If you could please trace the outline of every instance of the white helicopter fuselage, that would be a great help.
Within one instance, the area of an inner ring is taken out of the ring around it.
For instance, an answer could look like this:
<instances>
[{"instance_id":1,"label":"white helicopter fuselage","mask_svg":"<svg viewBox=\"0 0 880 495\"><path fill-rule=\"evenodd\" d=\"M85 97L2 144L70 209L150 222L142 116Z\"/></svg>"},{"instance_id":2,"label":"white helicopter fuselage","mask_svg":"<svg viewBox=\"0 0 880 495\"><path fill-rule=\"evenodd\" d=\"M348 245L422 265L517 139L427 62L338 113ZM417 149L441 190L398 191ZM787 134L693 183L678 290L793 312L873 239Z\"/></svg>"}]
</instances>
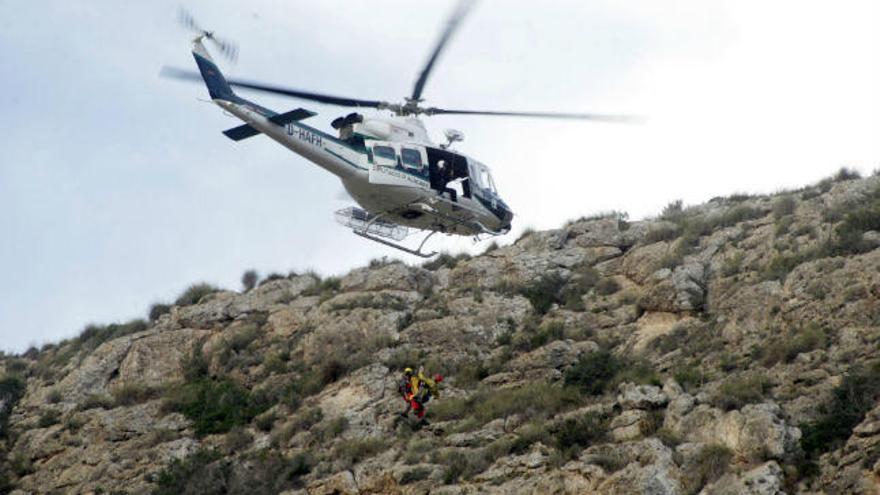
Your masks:
<instances>
[{"instance_id":1,"label":"white helicopter fuselage","mask_svg":"<svg viewBox=\"0 0 880 495\"><path fill-rule=\"evenodd\" d=\"M355 139L344 140L297 121L286 122L282 126L270 119L277 114L245 100L235 101L216 97L213 102L251 127L299 155L339 177L350 196L372 215L381 215L384 220L419 229L462 235L499 234L509 230L512 213L497 195L488 167L465 156L443 148L430 141L421 120L411 117L371 118L353 124L350 130ZM431 168L437 161L450 168L456 162L459 191L450 194L444 184L447 194L436 183L432 189ZM403 166L404 155L412 161L421 162L421 168ZM394 159L388 150L393 150Z\"/></svg>"}]
</instances>

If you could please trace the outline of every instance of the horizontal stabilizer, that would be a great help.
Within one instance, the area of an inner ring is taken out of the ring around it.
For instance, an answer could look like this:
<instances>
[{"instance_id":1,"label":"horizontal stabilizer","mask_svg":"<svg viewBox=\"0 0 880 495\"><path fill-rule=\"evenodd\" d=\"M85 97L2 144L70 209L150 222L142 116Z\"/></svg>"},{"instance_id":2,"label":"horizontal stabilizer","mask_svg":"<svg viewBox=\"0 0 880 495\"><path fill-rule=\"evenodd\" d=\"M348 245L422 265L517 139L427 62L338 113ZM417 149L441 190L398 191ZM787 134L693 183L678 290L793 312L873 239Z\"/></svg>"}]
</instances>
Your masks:
<instances>
[{"instance_id":1,"label":"horizontal stabilizer","mask_svg":"<svg viewBox=\"0 0 880 495\"><path fill-rule=\"evenodd\" d=\"M292 122L302 120L317 115L316 113L302 108L298 108L296 109L269 117L269 120L274 123L280 125L284 125Z\"/></svg>"},{"instance_id":2,"label":"horizontal stabilizer","mask_svg":"<svg viewBox=\"0 0 880 495\"><path fill-rule=\"evenodd\" d=\"M245 124L240 126L223 131L223 134L233 140L238 141L260 134L260 131L249 125Z\"/></svg>"},{"instance_id":3,"label":"horizontal stabilizer","mask_svg":"<svg viewBox=\"0 0 880 495\"><path fill-rule=\"evenodd\" d=\"M281 114L272 115L268 120L277 125L284 125L317 115L316 113L302 108L298 108ZM260 131L248 124L240 126L223 131L223 134L233 140L238 141L249 138L261 133Z\"/></svg>"}]
</instances>

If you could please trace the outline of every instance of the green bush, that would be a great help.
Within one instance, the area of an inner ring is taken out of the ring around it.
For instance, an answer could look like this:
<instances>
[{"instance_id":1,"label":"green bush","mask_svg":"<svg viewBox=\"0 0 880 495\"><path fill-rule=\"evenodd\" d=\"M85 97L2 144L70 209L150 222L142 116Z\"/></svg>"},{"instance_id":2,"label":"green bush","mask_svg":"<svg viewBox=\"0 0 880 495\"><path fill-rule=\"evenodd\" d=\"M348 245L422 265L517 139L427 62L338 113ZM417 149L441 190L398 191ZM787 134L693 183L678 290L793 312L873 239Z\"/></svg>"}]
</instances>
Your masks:
<instances>
[{"instance_id":1,"label":"green bush","mask_svg":"<svg viewBox=\"0 0 880 495\"><path fill-rule=\"evenodd\" d=\"M433 471L432 469L420 467L417 467L410 470L404 472L401 476L399 483L402 485L406 485L410 484L427 479L431 475Z\"/></svg>"},{"instance_id":2,"label":"green bush","mask_svg":"<svg viewBox=\"0 0 880 495\"><path fill-rule=\"evenodd\" d=\"M435 271L441 268L449 268L450 270L456 267L461 261L466 261L472 257L467 253L461 253L454 255L444 252L433 259L422 264L422 267L430 271Z\"/></svg>"},{"instance_id":3,"label":"green bush","mask_svg":"<svg viewBox=\"0 0 880 495\"><path fill-rule=\"evenodd\" d=\"M0 442L8 437L8 422L9 416L13 408L24 394L26 389L26 385L24 380L15 375L4 375L0 380L0 402L6 406L0 409Z\"/></svg>"},{"instance_id":4,"label":"green bush","mask_svg":"<svg viewBox=\"0 0 880 495\"><path fill-rule=\"evenodd\" d=\"M761 374L753 374L751 375L731 378L722 383L712 401L715 406L725 410L731 410L740 408L747 404L762 402L771 384L770 380L765 376Z\"/></svg>"},{"instance_id":5,"label":"green bush","mask_svg":"<svg viewBox=\"0 0 880 495\"><path fill-rule=\"evenodd\" d=\"M567 370L564 375L565 384L576 388L587 395L600 395L626 381L642 384L652 384L656 385L660 383L659 376L648 364L635 360L618 358L607 349L599 349L580 358L578 362Z\"/></svg>"},{"instance_id":6,"label":"green bush","mask_svg":"<svg viewBox=\"0 0 880 495\"><path fill-rule=\"evenodd\" d=\"M686 391L691 392L702 386L705 381L705 375L699 367L700 366L690 365L691 366L683 365L674 369L673 373L673 377Z\"/></svg>"},{"instance_id":7,"label":"green bush","mask_svg":"<svg viewBox=\"0 0 880 495\"><path fill-rule=\"evenodd\" d=\"M620 287L619 283L613 278L604 278L597 283L595 288L597 293L604 296L611 295L619 291Z\"/></svg>"},{"instance_id":8,"label":"green bush","mask_svg":"<svg viewBox=\"0 0 880 495\"><path fill-rule=\"evenodd\" d=\"M251 269L244 272L241 278L241 283L243 288L245 292L252 290L256 285L259 279L259 276L256 270Z\"/></svg>"},{"instance_id":9,"label":"green bush","mask_svg":"<svg viewBox=\"0 0 880 495\"><path fill-rule=\"evenodd\" d=\"M40 428L44 428L60 423L61 413L58 409L46 409L40 416L38 420L38 425Z\"/></svg>"},{"instance_id":10,"label":"green bush","mask_svg":"<svg viewBox=\"0 0 880 495\"><path fill-rule=\"evenodd\" d=\"M258 286L262 286L270 282L279 280L283 280L287 278L286 276L280 273L275 272L268 275L262 280L259 282Z\"/></svg>"},{"instance_id":11,"label":"green bush","mask_svg":"<svg viewBox=\"0 0 880 495\"><path fill-rule=\"evenodd\" d=\"M687 493L696 493L706 485L715 481L728 471L730 463L733 458L733 452L728 448L722 445L712 444L703 446L695 458L692 465L684 470L686 475L685 484Z\"/></svg>"},{"instance_id":12,"label":"green bush","mask_svg":"<svg viewBox=\"0 0 880 495\"><path fill-rule=\"evenodd\" d=\"M813 256L798 253L792 254L785 254L777 253L765 267L763 273L764 280L775 280L784 281L788 274L797 266L809 260Z\"/></svg>"},{"instance_id":13,"label":"green bush","mask_svg":"<svg viewBox=\"0 0 880 495\"><path fill-rule=\"evenodd\" d=\"M778 198L773 202L772 211L775 220L779 220L794 213L796 206L796 200L791 196L786 195Z\"/></svg>"},{"instance_id":14,"label":"green bush","mask_svg":"<svg viewBox=\"0 0 880 495\"><path fill-rule=\"evenodd\" d=\"M440 421L470 418L481 425L494 419L520 414L526 421L536 418L548 417L581 403L579 395L574 389L550 386L543 383L533 383L519 388L511 388L483 390L463 398L446 398L429 407L429 415Z\"/></svg>"},{"instance_id":15,"label":"green bush","mask_svg":"<svg viewBox=\"0 0 880 495\"><path fill-rule=\"evenodd\" d=\"M182 413L193 422L194 432L200 437L210 434L227 432L235 426L246 425L255 417L267 409L270 405L266 397L255 393L250 393L232 380L224 379L215 381L207 378L203 378L174 387L169 387L166 393L166 406L169 410Z\"/></svg>"},{"instance_id":16,"label":"green bush","mask_svg":"<svg viewBox=\"0 0 880 495\"><path fill-rule=\"evenodd\" d=\"M149 321L153 322L158 321L161 316L170 313L172 306L168 304L160 303L155 303L150 306L148 313L148 317Z\"/></svg>"},{"instance_id":17,"label":"green bush","mask_svg":"<svg viewBox=\"0 0 880 495\"><path fill-rule=\"evenodd\" d=\"M801 353L809 352L816 349L823 349L827 347L828 341L827 332L821 327L815 324L810 324L802 330L795 332L789 332L781 338L772 342L764 349L760 353L761 362L765 367L770 367L779 362L790 363Z\"/></svg>"},{"instance_id":18,"label":"green bush","mask_svg":"<svg viewBox=\"0 0 880 495\"><path fill-rule=\"evenodd\" d=\"M389 445L384 439L378 438L366 438L341 441L333 450L333 458L342 461L344 465L350 467L361 461L374 456L387 449Z\"/></svg>"},{"instance_id":19,"label":"green bush","mask_svg":"<svg viewBox=\"0 0 880 495\"><path fill-rule=\"evenodd\" d=\"M445 450L438 453L432 461L434 464L442 464L446 466L444 474L444 484L454 484L462 480L468 479L484 471L491 464L491 460L486 451L452 450Z\"/></svg>"},{"instance_id":20,"label":"green bush","mask_svg":"<svg viewBox=\"0 0 880 495\"><path fill-rule=\"evenodd\" d=\"M147 329L148 323L141 319L137 319L121 324L116 324L102 325L90 324L82 331L78 337L71 342L71 347L76 350L83 349L90 351L95 349L105 342L127 335L143 331Z\"/></svg>"},{"instance_id":21,"label":"green bush","mask_svg":"<svg viewBox=\"0 0 880 495\"><path fill-rule=\"evenodd\" d=\"M581 297L595 287L601 276L597 270L591 266L587 265L583 265L574 271L573 275L568 284L563 288L559 298L559 302L563 303L567 309L574 311L584 311L584 306Z\"/></svg>"},{"instance_id":22,"label":"green bush","mask_svg":"<svg viewBox=\"0 0 880 495\"><path fill-rule=\"evenodd\" d=\"M481 359L474 360L465 362L459 365L453 375L456 387L463 388L471 388L479 384L481 380L490 375L489 370Z\"/></svg>"},{"instance_id":23,"label":"green bush","mask_svg":"<svg viewBox=\"0 0 880 495\"><path fill-rule=\"evenodd\" d=\"M609 429L608 421L606 419L594 414L586 414L580 417L567 419L560 424L554 434L557 448L561 451L576 454L582 449L606 439Z\"/></svg>"},{"instance_id":24,"label":"green bush","mask_svg":"<svg viewBox=\"0 0 880 495\"><path fill-rule=\"evenodd\" d=\"M209 376L209 362L202 349L204 343L201 339L193 343L189 353L183 356L180 363L183 377L185 381L192 382Z\"/></svg>"},{"instance_id":25,"label":"green bush","mask_svg":"<svg viewBox=\"0 0 880 495\"><path fill-rule=\"evenodd\" d=\"M112 394L115 406L130 406L146 402L161 396L161 390L155 387L151 387L146 385L133 383L117 387L112 390Z\"/></svg>"},{"instance_id":26,"label":"green bush","mask_svg":"<svg viewBox=\"0 0 880 495\"><path fill-rule=\"evenodd\" d=\"M264 451L248 458L246 463L235 463L230 459L225 459L217 452L201 450L182 460L175 460L168 464L159 474L153 495L177 495L259 493L277 493L294 488L301 487L300 477L311 471L314 461L309 454L298 454L289 458L270 451Z\"/></svg>"},{"instance_id":27,"label":"green bush","mask_svg":"<svg viewBox=\"0 0 880 495\"><path fill-rule=\"evenodd\" d=\"M322 301L328 299L341 289L341 279L337 277L329 277L322 279L315 274L311 274L318 279L317 283L302 292L302 296L321 296Z\"/></svg>"},{"instance_id":28,"label":"green bush","mask_svg":"<svg viewBox=\"0 0 880 495\"><path fill-rule=\"evenodd\" d=\"M680 223L685 216L683 205L683 202L680 198L667 204L661 212L660 219L676 223Z\"/></svg>"},{"instance_id":29,"label":"green bush","mask_svg":"<svg viewBox=\"0 0 880 495\"><path fill-rule=\"evenodd\" d=\"M544 275L533 284L520 290L521 294L529 300L537 314L546 314L554 303L561 304L565 302L562 298L562 290L566 282L558 272L552 272Z\"/></svg>"},{"instance_id":30,"label":"green bush","mask_svg":"<svg viewBox=\"0 0 880 495\"><path fill-rule=\"evenodd\" d=\"M175 305L184 306L197 304L203 297L220 291L220 289L207 283L198 283L189 286L175 301Z\"/></svg>"},{"instance_id":31,"label":"green bush","mask_svg":"<svg viewBox=\"0 0 880 495\"><path fill-rule=\"evenodd\" d=\"M843 181L861 179L861 174L857 170L848 168L847 167L843 167L834 174L831 179L835 182L839 182Z\"/></svg>"},{"instance_id":32,"label":"green bush","mask_svg":"<svg viewBox=\"0 0 880 495\"><path fill-rule=\"evenodd\" d=\"M721 269L722 275L726 277L732 276L738 274L742 268L744 258L744 254L741 250L731 256L725 257Z\"/></svg>"},{"instance_id":33,"label":"green bush","mask_svg":"<svg viewBox=\"0 0 880 495\"><path fill-rule=\"evenodd\" d=\"M524 332L519 338L515 340L514 347L522 351L529 351L542 346L550 342L563 339L565 336L565 327L563 321L550 321L533 330L524 327Z\"/></svg>"},{"instance_id":34,"label":"green bush","mask_svg":"<svg viewBox=\"0 0 880 495\"><path fill-rule=\"evenodd\" d=\"M816 459L820 455L840 447L851 436L853 428L864 420L866 413L873 408L880 396L880 364L875 363L867 367L856 366L847 373L840 385L835 388L829 401L819 406L819 417L816 421L800 425L802 430L801 447L809 459Z\"/></svg>"},{"instance_id":35,"label":"green bush","mask_svg":"<svg viewBox=\"0 0 880 495\"><path fill-rule=\"evenodd\" d=\"M328 442L335 438L339 437L343 433L349 428L349 424L348 419L344 416L339 416L329 421L321 428L315 432L317 437L322 442Z\"/></svg>"},{"instance_id":36,"label":"green bush","mask_svg":"<svg viewBox=\"0 0 880 495\"><path fill-rule=\"evenodd\" d=\"M676 225L661 225L651 228L645 235L642 241L646 244L651 244L662 241L671 241L677 239L681 234L681 228Z\"/></svg>"},{"instance_id":37,"label":"green bush","mask_svg":"<svg viewBox=\"0 0 880 495\"><path fill-rule=\"evenodd\" d=\"M47 395L47 401L51 404L55 404L59 403L63 400L63 396L60 390L56 389L52 389Z\"/></svg>"},{"instance_id":38,"label":"green bush","mask_svg":"<svg viewBox=\"0 0 880 495\"><path fill-rule=\"evenodd\" d=\"M112 397L100 394L89 394L84 400L80 408L83 411L91 409L111 409L115 406L115 402Z\"/></svg>"}]
</instances>

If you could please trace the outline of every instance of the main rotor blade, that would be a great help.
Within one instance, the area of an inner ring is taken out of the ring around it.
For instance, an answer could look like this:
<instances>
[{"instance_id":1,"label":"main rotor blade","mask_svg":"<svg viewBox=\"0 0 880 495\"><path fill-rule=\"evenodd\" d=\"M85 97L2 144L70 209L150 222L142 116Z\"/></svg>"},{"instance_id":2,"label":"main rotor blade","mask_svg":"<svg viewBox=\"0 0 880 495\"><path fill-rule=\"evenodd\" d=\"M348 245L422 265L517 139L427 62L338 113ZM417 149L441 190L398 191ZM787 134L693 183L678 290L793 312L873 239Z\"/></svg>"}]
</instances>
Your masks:
<instances>
[{"instance_id":1,"label":"main rotor blade","mask_svg":"<svg viewBox=\"0 0 880 495\"><path fill-rule=\"evenodd\" d=\"M453 110L437 108L428 108L423 112L427 115L477 115L546 118L577 120L586 120L617 123L640 123L644 122L644 118L639 116L585 113L534 112L481 111L467 110Z\"/></svg>"},{"instance_id":2,"label":"main rotor blade","mask_svg":"<svg viewBox=\"0 0 880 495\"><path fill-rule=\"evenodd\" d=\"M293 89L253 82L230 79L226 79L230 86L249 89L307 100L316 101L322 103L350 107L388 108L390 104L386 102L375 100L367 100L330 95ZM198 72L169 67L163 67L159 75L167 77L185 80L202 81L202 76Z\"/></svg>"},{"instance_id":3,"label":"main rotor blade","mask_svg":"<svg viewBox=\"0 0 880 495\"><path fill-rule=\"evenodd\" d=\"M445 46L463 19L473 6L476 0L460 0L455 10L449 19L443 32L425 66L421 72L415 84L411 99L417 102L420 98L428 77L434 65Z\"/></svg>"}]
</instances>

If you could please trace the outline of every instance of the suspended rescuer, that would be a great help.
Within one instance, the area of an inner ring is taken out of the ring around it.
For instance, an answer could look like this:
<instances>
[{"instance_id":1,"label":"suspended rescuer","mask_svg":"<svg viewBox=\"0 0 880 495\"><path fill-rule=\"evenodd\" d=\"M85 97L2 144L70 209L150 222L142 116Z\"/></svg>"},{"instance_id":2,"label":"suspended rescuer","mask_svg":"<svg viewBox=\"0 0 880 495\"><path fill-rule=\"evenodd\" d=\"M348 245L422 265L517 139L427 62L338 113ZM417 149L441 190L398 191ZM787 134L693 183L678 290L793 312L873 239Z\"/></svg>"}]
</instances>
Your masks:
<instances>
[{"instance_id":1,"label":"suspended rescuer","mask_svg":"<svg viewBox=\"0 0 880 495\"><path fill-rule=\"evenodd\" d=\"M406 418L411 408L422 424L428 423L424 417L426 412L425 405L434 397L439 397L439 383L443 381L443 375L437 374L432 378L425 376L422 366L416 375L410 367L405 369L398 386L398 390L407 404L406 409L400 414Z\"/></svg>"}]
</instances>

